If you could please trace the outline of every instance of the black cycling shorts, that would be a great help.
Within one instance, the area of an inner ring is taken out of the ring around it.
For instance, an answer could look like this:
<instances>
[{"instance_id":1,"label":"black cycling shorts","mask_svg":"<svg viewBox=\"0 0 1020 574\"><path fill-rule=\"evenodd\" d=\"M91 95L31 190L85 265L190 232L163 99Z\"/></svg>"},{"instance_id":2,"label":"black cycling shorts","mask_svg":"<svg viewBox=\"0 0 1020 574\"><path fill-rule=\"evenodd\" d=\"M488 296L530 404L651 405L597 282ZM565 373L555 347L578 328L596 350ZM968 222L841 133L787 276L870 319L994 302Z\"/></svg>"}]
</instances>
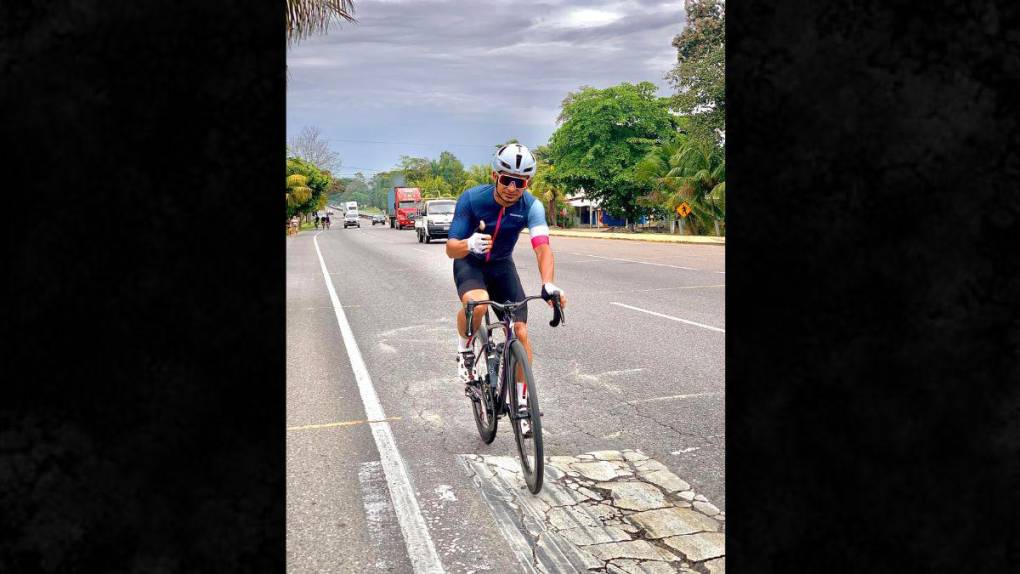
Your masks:
<instances>
[{"instance_id":1,"label":"black cycling shorts","mask_svg":"<svg viewBox=\"0 0 1020 574\"><path fill-rule=\"evenodd\" d=\"M488 292L490 300L502 303L507 301L516 302L523 300L526 296L514 263L511 257L499 260L493 260L487 263L477 261L474 257L469 255L463 258L454 260L453 271L459 299L463 300L463 296L466 292L477 289L484 289ZM527 323L527 306L519 308L515 313L514 320L523 323ZM492 308L498 318L502 318L503 313Z\"/></svg>"}]
</instances>

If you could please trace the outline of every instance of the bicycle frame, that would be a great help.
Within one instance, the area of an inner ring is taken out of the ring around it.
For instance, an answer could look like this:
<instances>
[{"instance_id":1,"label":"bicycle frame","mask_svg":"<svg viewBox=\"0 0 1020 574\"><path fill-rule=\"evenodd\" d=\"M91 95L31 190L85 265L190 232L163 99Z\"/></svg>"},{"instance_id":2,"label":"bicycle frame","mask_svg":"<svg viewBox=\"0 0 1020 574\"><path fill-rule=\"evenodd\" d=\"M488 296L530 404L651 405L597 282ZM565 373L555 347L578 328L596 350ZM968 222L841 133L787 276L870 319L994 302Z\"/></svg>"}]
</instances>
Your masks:
<instances>
[{"instance_id":1,"label":"bicycle frame","mask_svg":"<svg viewBox=\"0 0 1020 574\"><path fill-rule=\"evenodd\" d=\"M505 336L504 348L499 358L502 367L498 372L502 375L499 380L489 382L496 394L495 417L501 417L508 409L505 400L499 400L502 394L500 385L506 380L510 369L510 347L514 341L519 340L514 329L515 323L512 312L505 312L503 317L495 322L487 324L483 321L479 328L485 329L487 342L494 347L493 334L496 330L501 330ZM484 348L482 353L474 359L473 369L478 373L480 361L483 372L488 373L489 365ZM468 328L468 347L473 349L474 341L477 335L477 330L473 330L470 322ZM486 304L490 302L479 302L476 304Z\"/></svg>"},{"instance_id":2,"label":"bicycle frame","mask_svg":"<svg viewBox=\"0 0 1020 574\"><path fill-rule=\"evenodd\" d=\"M546 299L541 296L529 296L516 303L511 302L501 303L489 300L477 301L470 301L465 305L466 309L468 347L472 349L477 332L473 327L473 319L474 309L479 305L486 305L490 307L498 308L503 311L503 317L496 322L487 324L483 323L478 327L486 330L487 339L491 345L492 332L502 328L506 339L500 359L502 363L502 380L489 382L498 392L502 389L498 386L506 380L516 381L516 372L513 379L507 379L510 368L510 349L513 342L519 340L515 331L514 311L518 308L526 305L533 299ZM554 318L550 323L551 327L559 324L563 318L562 311L558 301L558 295L554 294ZM479 361L484 359L484 372L488 372L488 364L487 357L474 357L472 367L477 374ZM500 396L497 396L497 411L494 416L500 417L505 411L506 401L499 401ZM501 391L497 395L502 395Z\"/></svg>"}]
</instances>

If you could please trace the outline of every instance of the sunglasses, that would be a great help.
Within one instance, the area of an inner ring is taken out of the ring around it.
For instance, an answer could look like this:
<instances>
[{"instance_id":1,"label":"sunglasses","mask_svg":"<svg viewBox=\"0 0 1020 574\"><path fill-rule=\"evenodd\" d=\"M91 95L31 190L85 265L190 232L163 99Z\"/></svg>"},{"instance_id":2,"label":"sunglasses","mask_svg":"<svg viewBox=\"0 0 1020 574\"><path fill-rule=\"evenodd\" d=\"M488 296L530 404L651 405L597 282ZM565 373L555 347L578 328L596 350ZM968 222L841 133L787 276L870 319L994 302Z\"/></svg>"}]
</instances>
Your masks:
<instances>
[{"instance_id":1,"label":"sunglasses","mask_svg":"<svg viewBox=\"0 0 1020 574\"><path fill-rule=\"evenodd\" d=\"M499 183L505 186L509 186L512 184L519 189L523 189L527 188L529 179L516 177L504 174L500 174L498 179Z\"/></svg>"}]
</instances>

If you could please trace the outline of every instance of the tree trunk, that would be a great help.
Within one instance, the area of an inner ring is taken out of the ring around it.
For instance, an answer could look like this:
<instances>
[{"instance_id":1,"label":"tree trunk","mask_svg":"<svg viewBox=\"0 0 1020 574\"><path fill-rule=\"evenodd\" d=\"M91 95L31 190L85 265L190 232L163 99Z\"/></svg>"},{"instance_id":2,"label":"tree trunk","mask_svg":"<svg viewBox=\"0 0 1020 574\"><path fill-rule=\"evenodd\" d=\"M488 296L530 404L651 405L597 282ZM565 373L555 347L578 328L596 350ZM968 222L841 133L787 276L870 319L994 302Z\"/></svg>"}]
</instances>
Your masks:
<instances>
[{"instance_id":1,"label":"tree trunk","mask_svg":"<svg viewBox=\"0 0 1020 574\"><path fill-rule=\"evenodd\" d=\"M720 220L716 219L714 220L715 234L717 236L721 236L721 234L719 225L719 221Z\"/></svg>"}]
</instances>

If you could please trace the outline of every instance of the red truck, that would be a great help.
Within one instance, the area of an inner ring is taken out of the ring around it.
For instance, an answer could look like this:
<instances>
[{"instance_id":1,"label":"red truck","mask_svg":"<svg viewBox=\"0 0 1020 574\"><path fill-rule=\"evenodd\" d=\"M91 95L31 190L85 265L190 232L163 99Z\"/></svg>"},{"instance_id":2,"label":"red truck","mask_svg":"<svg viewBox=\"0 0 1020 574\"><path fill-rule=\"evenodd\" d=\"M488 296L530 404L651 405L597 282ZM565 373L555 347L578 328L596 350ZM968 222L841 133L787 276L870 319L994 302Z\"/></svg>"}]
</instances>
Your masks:
<instances>
[{"instance_id":1,"label":"red truck","mask_svg":"<svg viewBox=\"0 0 1020 574\"><path fill-rule=\"evenodd\" d=\"M401 229L414 227L414 221L412 217L417 215L421 200L421 192L419 188L413 187L395 187L389 190L386 210L391 228Z\"/></svg>"}]
</instances>

